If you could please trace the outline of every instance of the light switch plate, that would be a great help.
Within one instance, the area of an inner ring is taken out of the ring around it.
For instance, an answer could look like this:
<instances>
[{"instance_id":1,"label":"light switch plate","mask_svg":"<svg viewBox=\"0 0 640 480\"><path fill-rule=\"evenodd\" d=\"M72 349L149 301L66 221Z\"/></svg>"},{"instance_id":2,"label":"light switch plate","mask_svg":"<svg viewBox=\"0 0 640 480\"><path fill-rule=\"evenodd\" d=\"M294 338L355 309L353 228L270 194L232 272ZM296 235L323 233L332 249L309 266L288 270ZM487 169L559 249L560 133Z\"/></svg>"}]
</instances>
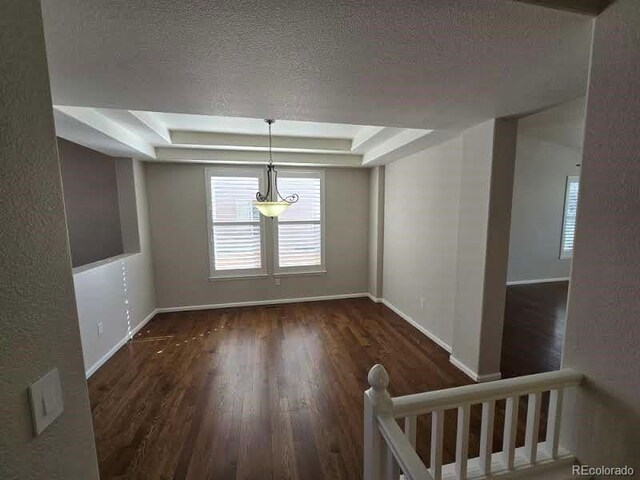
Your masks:
<instances>
[{"instance_id":1,"label":"light switch plate","mask_svg":"<svg viewBox=\"0 0 640 480\"><path fill-rule=\"evenodd\" d=\"M39 379L29 387L29 396L35 434L39 435L58 417L63 413L63 403L62 392L58 368L55 368Z\"/></svg>"}]
</instances>

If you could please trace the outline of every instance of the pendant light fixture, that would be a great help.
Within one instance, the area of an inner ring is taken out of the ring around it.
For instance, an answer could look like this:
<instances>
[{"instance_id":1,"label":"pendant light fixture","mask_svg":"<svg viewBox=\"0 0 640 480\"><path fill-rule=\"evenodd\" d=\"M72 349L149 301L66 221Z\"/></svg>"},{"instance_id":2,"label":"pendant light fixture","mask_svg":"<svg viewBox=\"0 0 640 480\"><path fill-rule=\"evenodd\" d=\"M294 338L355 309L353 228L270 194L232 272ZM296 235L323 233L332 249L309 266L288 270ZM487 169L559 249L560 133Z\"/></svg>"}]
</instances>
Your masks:
<instances>
[{"instance_id":1,"label":"pendant light fixture","mask_svg":"<svg viewBox=\"0 0 640 480\"><path fill-rule=\"evenodd\" d=\"M299 197L296 193L292 194L286 197L282 197L277 186L277 171L272 159L272 136L271 132L272 126L275 120L271 119L264 120L268 124L269 134L269 163L267 166L267 190L265 195L258 191L256 194L256 200L253 204L263 216L274 218L278 216L282 213L292 204L297 202Z\"/></svg>"}]
</instances>

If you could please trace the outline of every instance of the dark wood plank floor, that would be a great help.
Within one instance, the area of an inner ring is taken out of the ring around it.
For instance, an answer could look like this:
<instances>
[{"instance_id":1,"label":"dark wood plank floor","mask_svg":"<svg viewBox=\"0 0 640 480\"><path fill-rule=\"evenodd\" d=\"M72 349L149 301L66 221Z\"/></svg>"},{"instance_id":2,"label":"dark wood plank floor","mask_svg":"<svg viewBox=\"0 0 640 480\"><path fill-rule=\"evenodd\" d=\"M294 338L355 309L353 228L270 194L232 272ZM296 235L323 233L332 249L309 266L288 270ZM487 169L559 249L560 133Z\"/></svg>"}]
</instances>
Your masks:
<instances>
[{"instance_id":1,"label":"dark wood plank floor","mask_svg":"<svg viewBox=\"0 0 640 480\"><path fill-rule=\"evenodd\" d=\"M89 381L89 386L101 479L357 479L362 477L362 425L363 397L368 369L377 362L384 364L390 373L392 396L470 384L470 380L449 363L447 353L387 308L364 298L262 307L250 307L162 314L156 316L141 333L113 356ZM447 412L445 428L445 463L454 460L456 419L454 410ZM430 416L423 415L418 423L418 452L427 464ZM470 452L477 454L481 412L479 406L472 409ZM497 406L494 447L501 445L503 406ZM519 444L523 444L525 408L521 408Z\"/></svg>"},{"instance_id":2,"label":"dark wood plank floor","mask_svg":"<svg viewBox=\"0 0 640 480\"><path fill-rule=\"evenodd\" d=\"M508 286L507 290L501 361L501 371L503 378L507 378L557 370L560 368L565 329L568 283L563 281L526 285Z\"/></svg>"}]
</instances>

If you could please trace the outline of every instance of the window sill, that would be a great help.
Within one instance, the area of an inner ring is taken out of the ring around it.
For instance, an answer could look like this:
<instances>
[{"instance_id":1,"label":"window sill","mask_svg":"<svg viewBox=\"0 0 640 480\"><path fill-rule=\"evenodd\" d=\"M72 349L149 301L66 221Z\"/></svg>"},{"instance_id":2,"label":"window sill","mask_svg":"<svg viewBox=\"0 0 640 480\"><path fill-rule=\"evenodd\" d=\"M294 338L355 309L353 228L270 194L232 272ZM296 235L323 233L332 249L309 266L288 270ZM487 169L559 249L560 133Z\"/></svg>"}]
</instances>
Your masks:
<instances>
[{"instance_id":1,"label":"window sill","mask_svg":"<svg viewBox=\"0 0 640 480\"><path fill-rule=\"evenodd\" d=\"M256 274L219 276L209 276L209 281L241 280L262 279L272 277L276 278L294 276L312 276L323 275L328 272L325 270L310 270L308 271L296 271L278 272L271 274Z\"/></svg>"},{"instance_id":2,"label":"window sill","mask_svg":"<svg viewBox=\"0 0 640 480\"><path fill-rule=\"evenodd\" d=\"M246 280L257 279L268 278L270 274L249 274L243 275L237 274L239 275L217 276L209 276L209 281L214 281L235 280Z\"/></svg>"},{"instance_id":3,"label":"window sill","mask_svg":"<svg viewBox=\"0 0 640 480\"><path fill-rule=\"evenodd\" d=\"M323 275L327 273L327 271L325 270L311 270L309 271L292 271L278 272L274 273L274 277L278 278L279 277L293 276L318 275Z\"/></svg>"}]
</instances>

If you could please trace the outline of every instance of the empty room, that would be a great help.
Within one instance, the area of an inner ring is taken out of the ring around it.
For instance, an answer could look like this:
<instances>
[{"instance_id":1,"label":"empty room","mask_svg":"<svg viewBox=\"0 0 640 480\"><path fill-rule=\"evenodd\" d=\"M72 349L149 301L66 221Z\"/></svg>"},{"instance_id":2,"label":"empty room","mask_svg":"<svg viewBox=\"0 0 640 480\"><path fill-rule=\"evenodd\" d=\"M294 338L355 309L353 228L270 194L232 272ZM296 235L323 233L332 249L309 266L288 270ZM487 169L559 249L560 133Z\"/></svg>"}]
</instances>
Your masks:
<instances>
[{"instance_id":1,"label":"empty room","mask_svg":"<svg viewBox=\"0 0 640 480\"><path fill-rule=\"evenodd\" d=\"M215 479L473 480L522 477L544 479L632 477L640 472L638 330L640 172L637 127L640 116L640 7L634 0L486 0L383 2L219 2L215 1L7 0L0 18L0 326L0 421L0 479Z\"/></svg>"}]
</instances>

